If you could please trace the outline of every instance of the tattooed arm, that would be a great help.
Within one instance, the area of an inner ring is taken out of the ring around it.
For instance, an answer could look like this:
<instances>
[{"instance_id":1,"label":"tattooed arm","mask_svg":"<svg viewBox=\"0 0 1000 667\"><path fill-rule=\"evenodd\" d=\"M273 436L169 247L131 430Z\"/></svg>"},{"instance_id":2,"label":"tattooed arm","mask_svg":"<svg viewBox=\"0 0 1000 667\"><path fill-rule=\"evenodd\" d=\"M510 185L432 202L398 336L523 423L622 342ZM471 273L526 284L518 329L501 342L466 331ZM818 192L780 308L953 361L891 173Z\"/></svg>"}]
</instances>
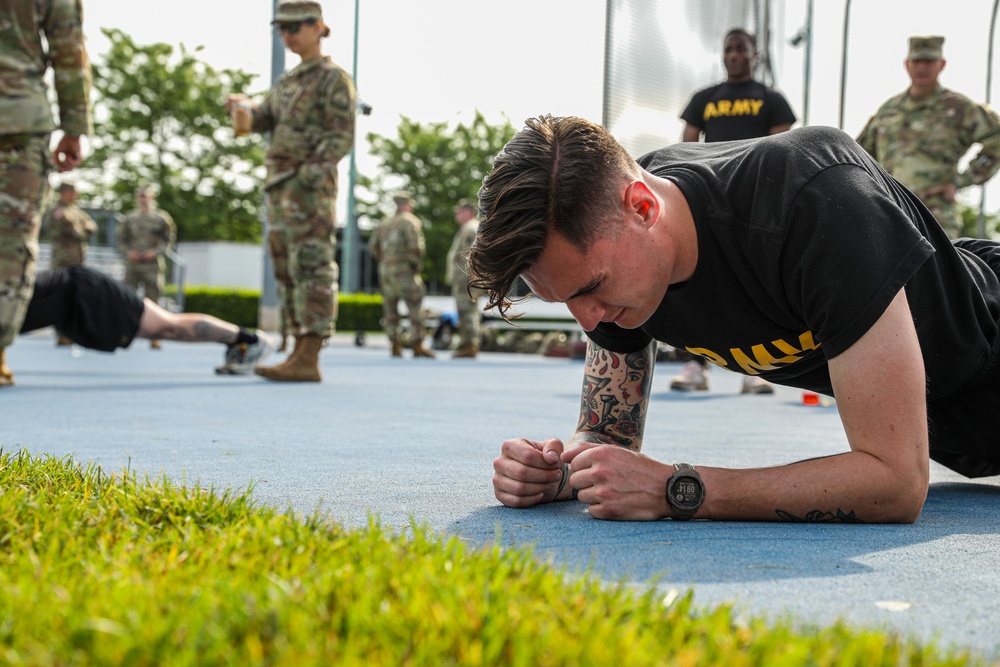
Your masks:
<instances>
[{"instance_id":1,"label":"tattooed arm","mask_svg":"<svg viewBox=\"0 0 1000 667\"><path fill-rule=\"evenodd\" d=\"M705 501L693 517L723 520L791 521L796 522L913 522L918 516L926 496L929 472L924 367L917 337L904 291L900 291L881 317L855 344L829 361L830 375L850 448L849 452L769 468L739 469L698 466L706 491ZM570 442L580 444L562 453L562 460L571 464L569 486L594 517L608 519L647 520L672 516L665 498L665 484L674 468L622 447L592 446L593 437L610 438L617 444L625 444L615 428L621 421L615 414L594 434L587 434L585 426ZM595 395L610 391L608 382Z\"/></svg>"},{"instance_id":2,"label":"tattooed arm","mask_svg":"<svg viewBox=\"0 0 1000 667\"><path fill-rule=\"evenodd\" d=\"M603 348L592 341L588 341L581 401L581 410L576 431L566 444L575 445L585 443L614 445L637 452L641 450L644 429L655 360L655 342L640 351L623 354L612 352Z\"/></svg>"}]
</instances>

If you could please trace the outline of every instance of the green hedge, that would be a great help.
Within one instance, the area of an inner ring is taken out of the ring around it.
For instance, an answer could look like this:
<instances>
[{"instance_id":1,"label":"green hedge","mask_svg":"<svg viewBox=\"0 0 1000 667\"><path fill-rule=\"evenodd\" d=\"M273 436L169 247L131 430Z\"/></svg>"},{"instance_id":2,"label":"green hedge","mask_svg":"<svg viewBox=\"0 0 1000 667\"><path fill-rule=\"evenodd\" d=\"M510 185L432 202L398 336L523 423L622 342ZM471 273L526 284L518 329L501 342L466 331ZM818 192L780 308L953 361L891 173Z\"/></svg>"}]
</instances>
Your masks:
<instances>
[{"instance_id":1,"label":"green hedge","mask_svg":"<svg viewBox=\"0 0 1000 667\"><path fill-rule=\"evenodd\" d=\"M187 313L204 313L209 314L242 327L255 328L258 322L258 309L260 294L259 290L208 287L199 286L186 288L184 308Z\"/></svg>"},{"instance_id":2,"label":"green hedge","mask_svg":"<svg viewBox=\"0 0 1000 667\"><path fill-rule=\"evenodd\" d=\"M257 327L260 290L192 286L185 289L185 311L205 313L247 328ZM339 295L337 330L345 332L381 330L382 302L381 295L358 293Z\"/></svg>"},{"instance_id":3,"label":"green hedge","mask_svg":"<svg viewBox=\"0 0 1000 667\"><path fill-rule=\"evenodd\" d=\"M383 301L381 295L373 294L355 293L353 294L343 294L339 296L337 329L343 332L362 331L382 331L381 321L383 310Z\"/></svg>"}]
</instances>

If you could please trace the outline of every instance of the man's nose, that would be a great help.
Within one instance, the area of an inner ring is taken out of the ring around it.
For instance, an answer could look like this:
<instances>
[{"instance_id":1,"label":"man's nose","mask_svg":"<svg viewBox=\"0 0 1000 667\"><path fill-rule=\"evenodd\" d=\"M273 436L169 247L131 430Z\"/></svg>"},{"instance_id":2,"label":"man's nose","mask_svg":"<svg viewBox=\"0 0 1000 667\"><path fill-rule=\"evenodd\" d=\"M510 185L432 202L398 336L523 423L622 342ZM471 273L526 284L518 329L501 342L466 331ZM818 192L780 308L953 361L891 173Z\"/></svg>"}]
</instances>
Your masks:
<instances>
[{"instance_id":1,"label":"man's nose","mask_svg":"<svg viewBox=\"0 0 1000 667\"><path fill-rule=\"evenodd\" d=\"M580 325L586 331L590 331L594 329L602 319L606 312L606 308L597 300L592 297L582 296L569 300L566 304L571 313Z\"/></svg>"}]
</instances>

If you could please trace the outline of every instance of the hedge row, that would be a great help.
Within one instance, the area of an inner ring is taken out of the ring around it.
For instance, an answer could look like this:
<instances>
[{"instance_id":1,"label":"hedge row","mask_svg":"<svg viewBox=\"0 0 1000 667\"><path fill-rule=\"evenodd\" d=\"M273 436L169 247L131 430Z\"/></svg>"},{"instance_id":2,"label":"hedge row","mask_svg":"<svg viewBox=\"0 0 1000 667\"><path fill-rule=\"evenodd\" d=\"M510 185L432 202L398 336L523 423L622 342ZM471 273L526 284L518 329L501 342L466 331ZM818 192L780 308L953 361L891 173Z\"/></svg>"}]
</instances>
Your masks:
<instances>
[{"instance_id":1,"label":"hedge row","mask_svg":"<svg viewBox=\"0 0 1000 667\"><path fill-rule=\"evenodd\" d=\"M194 286L185 289L185 311L206 313L243 327L252 328L257 327L260 292L256 290ZM381 295L357 293L353 294L340 294L339 299L337 329L344 332L381 330L382 304Z\"/></svg>"}]
</instances>

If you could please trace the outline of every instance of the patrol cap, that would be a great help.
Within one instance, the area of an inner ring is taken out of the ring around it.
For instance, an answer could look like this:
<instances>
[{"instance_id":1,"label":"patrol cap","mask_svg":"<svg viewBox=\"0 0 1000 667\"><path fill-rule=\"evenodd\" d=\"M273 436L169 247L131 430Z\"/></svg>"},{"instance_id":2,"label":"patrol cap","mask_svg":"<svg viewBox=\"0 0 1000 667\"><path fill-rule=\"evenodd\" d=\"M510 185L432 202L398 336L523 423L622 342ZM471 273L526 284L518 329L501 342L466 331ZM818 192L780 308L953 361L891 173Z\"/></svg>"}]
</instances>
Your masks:
<instances>
[{"instance_id":1,"label":"patrol cap","mask_svg":"<svg viewBox=\"0 0 1000 667\"><path fill-rule=\"evenodd\" d=\"M300 22L308 20L322 21L322 10L320 4L312 0L279 0L272 23L273 24L280 22Z\"/></svg>"},{"instance_id":2,"label":"patrol cap","mask_svg":"<svg viewBox=\"0 0 1000 667\"><path fill-rule=\"evenodd\" d=\"M913 36L909 38L909 47L908 60L937 60L942 58L942 47L945 40L944 36Z\"/></svg>"},{"instance_id":3,"label":"patrol cap","mask_svg":"<svg viewBox=\"0 0 1000 667\"><path fill-rule=\"evenodd\" d=\"M407 203L412 204L414 200L410 192L406 191L399 191L393 198L396 205L402 205Z\"/></svg>"},{"instance_id":4,"label":"patrol cap","mask_svg":"<svg viewBox=\"0 0 1000 667\"><path fill-rule=\"evenodd\" d=\"M459 209L468 208L475 210L477 206L476 200L468 198L461 198L453 209L456 213Z\"/></svg>"},{"instance_id":5,"label":"patrol cap","mask_svg":"<svg viewBox=\"0 0 1000 667\"><path fill-rule=\"evenodd\" d=\"M58 187L58 192L76 192L75 184L68 182L61 182Z\"/></svg>"}]
</instances>

